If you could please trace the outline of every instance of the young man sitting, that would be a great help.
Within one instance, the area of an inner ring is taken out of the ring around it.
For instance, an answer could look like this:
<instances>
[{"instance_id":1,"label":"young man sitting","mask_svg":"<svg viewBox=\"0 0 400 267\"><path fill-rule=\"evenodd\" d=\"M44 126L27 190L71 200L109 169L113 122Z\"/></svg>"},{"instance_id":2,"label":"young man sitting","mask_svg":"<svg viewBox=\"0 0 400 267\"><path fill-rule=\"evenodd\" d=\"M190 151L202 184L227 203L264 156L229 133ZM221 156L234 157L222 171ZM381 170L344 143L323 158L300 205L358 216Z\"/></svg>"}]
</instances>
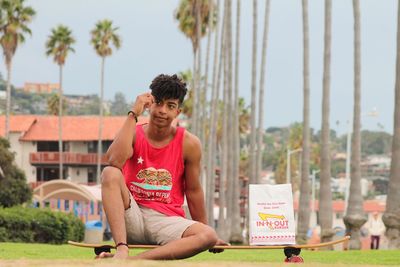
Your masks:
<instances>
[{"instance_id":1,"label":"young man sitting","mask_svg":"<svg viewBox=\"0 0 400 267\"><path fill-rule=\"evenodd\" d=\"M161 74L155 78L150 86L151 93L145 93L138 96L122 127L107 152L107 157L110 165L102 171L102 198L105 211L117 249L115 255L104 253L100 254L100 258L109 257L124 259L129 257L127 243L144 244L157 244L162 246L144 252L129 258L140 259L165 260L187 258L209 249L213 252L222 252L211 248L217 245L227 244L218 238L217 234L207 223L203 191L199 180L201 152L201 145L198 138L181 127L176 127L172 125L173 120L179 115L183 101L187 91L186 84L175 75L170 76ZM145 109L149 109L150 117L148 124L137 125L137 117L141 115ZM192 220L186 219L182 206L185 195Z\"/></svg>"}]
</instances>

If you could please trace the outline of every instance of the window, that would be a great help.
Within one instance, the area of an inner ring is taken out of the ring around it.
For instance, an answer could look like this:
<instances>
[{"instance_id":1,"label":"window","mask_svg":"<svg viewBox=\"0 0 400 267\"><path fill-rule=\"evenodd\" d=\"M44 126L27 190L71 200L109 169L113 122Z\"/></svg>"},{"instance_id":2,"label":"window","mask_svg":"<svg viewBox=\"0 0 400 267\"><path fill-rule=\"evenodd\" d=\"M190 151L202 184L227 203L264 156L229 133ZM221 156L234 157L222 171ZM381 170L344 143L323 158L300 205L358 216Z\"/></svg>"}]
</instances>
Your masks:
<instances>
[{"instance_id":1,"label":"window","mask_svg":"<svg viewBox=\"0 0 400 267\"><path fill-rule=\"evenodd\" d=\"M65 211L69 211L69 200L64 200L64 209Z\"/></svg>"},{"instance_id":2,"label":"window","mask_svg":"<svg viewBox=\"0 0 400 267\"><path fill-rule=\"evenodd\" d=\"M94 213L94 202L92 201L90 201L90 214L93 215Z\"/></svg>"},{"instance_id":3,"label":"window","mask_svg":"<svg viewBox=\"0 0 400 267\"><path fill-rule=\"evenodd\" d=\"M58 146L58 141L50 141L40 142L40 140L37 144L37 151L40 152L54 152L59 151Z\"/></svg>"},{"instance_id":4,"label":"window","mask_svg":"<svg viewBox=\"0 0 400 267\"><path fill-rule=\"evenodd\" d=\"M97 172L96 168L88 168L88 183L95 183L96 181L96 172Z\"/></svg>"}]
</instances>

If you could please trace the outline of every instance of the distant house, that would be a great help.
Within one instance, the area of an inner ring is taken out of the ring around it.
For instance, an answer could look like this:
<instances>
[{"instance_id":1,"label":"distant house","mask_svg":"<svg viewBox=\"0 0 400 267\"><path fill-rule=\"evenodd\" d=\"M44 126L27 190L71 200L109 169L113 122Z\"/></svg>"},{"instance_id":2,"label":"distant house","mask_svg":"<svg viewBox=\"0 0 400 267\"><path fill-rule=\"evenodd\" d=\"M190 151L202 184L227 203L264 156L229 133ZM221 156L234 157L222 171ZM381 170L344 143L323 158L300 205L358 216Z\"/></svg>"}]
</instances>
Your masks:
<instances>
[{"instance_id":1,"label":"distant house","mask_svg":"<svg viewBox=\"0 0 400 267\"><path fill-rule=\"evenodd\" d=\"M34 93L53 93L58 92L58 91L60 87L59 83L39 83L27 82L23 85L25 86L21 89L25 92Z\"/></svg>"},{"instance_id":2,"label":"distant house","mask_svg":"<svg viewBox=\"0 0 400 267\"><path fill-rule=\"evenodd\" d=\"M389 155L371 155L361 162L361 166L362 174L365 177L372 177L376 176L389 177L390 172L390 168L391 158Z\"/></svg>"},{"instance_id":3,"label":"distant house","mask_svg":"<svg viewBox=\"0 0 400 267\"><path fill-rule=\"evenodd\" d=\"M25 115L18 115L10 117L10 138L11 150L16 153L15 163L25 172L28 182L35 187L37 183L57 179L59 179L59 160L60 158L58 146L58 116ZM97 116L66 116L62 118L63 140L63 151L62 155L63 161L64 177L74 182L86 184L96 182L97 150L99 121ZM103 148L103 153L105 153L126 118L124 115L119 117L104 117L102 142ZM0 135L4 137L5 129L5 116L0 116ZM140 117L139 123L143 123L147 122L147 118ZM102 162L102 166L108 164L103 154Z\"/></svg>"}]
</instances>

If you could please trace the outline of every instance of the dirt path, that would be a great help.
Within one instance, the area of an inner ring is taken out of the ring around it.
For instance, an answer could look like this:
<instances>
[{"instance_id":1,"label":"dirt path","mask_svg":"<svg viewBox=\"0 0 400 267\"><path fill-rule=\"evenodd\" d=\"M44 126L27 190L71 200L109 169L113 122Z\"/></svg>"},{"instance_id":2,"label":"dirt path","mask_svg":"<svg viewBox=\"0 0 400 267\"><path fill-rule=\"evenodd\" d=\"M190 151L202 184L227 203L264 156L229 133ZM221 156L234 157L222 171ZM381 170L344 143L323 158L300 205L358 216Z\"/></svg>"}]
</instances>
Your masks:
<instances>
[{"instance_id":1,"label":"dirt path","mask_svg":"<svg viewBox=\"0 0 400 267\"><path fill-rule=\"evenodd\" d=\"M0 260L0 267L16 267L14 266L22 267L55 267L53 266L64 267L70 266L77 267L99 266L116 267L126 266L133 267L173 267L175 266L184 267L241 267L282 266L289 266L284 263L280 264L276 263L251 263L217 262L196 262L174 261L169 262L161 261L121 261L103 260L101 261L89 260L28 260ZM324 264L324 267L367 267L369 266L363 265L335 264ZM317 263L309 264L306 263L300 266L306 266L319 267L322 265ZM370 267L376 267L380 265L370 265Z\"/></svg>"}]
</instances>

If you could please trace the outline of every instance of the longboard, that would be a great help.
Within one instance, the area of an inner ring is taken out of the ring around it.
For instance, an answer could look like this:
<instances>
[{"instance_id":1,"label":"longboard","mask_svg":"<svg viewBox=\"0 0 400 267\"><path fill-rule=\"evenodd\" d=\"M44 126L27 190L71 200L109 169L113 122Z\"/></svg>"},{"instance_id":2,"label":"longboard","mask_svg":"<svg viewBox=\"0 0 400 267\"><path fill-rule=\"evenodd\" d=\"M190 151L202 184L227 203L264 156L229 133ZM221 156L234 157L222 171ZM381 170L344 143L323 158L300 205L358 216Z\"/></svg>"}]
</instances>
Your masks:
<instances>
[{"instance_id":1,"label":"longboard","mask_svg":"<svg viewBox=\"0 0 400 267\"><path fill-rule=\"evenodd\" d=\"M293 256L298 256L302 249L313 249L330 246L348 241L350 238L350 236L346 236L340 239L328 242L313 244L306 244L300 245L296 244L292 245L231 245L215 246L214 249L276 249L284 249L285 254L288 259ZM112 245L98 244L82 243L80 242L68 241L68 244L79 247L89 248L93 248L96 255L98 255L103 252L109 252L116 247ZM151 249L159 247L159 245L138 245L128 244L129 249Z\"/></svg>"}]
</instances>

